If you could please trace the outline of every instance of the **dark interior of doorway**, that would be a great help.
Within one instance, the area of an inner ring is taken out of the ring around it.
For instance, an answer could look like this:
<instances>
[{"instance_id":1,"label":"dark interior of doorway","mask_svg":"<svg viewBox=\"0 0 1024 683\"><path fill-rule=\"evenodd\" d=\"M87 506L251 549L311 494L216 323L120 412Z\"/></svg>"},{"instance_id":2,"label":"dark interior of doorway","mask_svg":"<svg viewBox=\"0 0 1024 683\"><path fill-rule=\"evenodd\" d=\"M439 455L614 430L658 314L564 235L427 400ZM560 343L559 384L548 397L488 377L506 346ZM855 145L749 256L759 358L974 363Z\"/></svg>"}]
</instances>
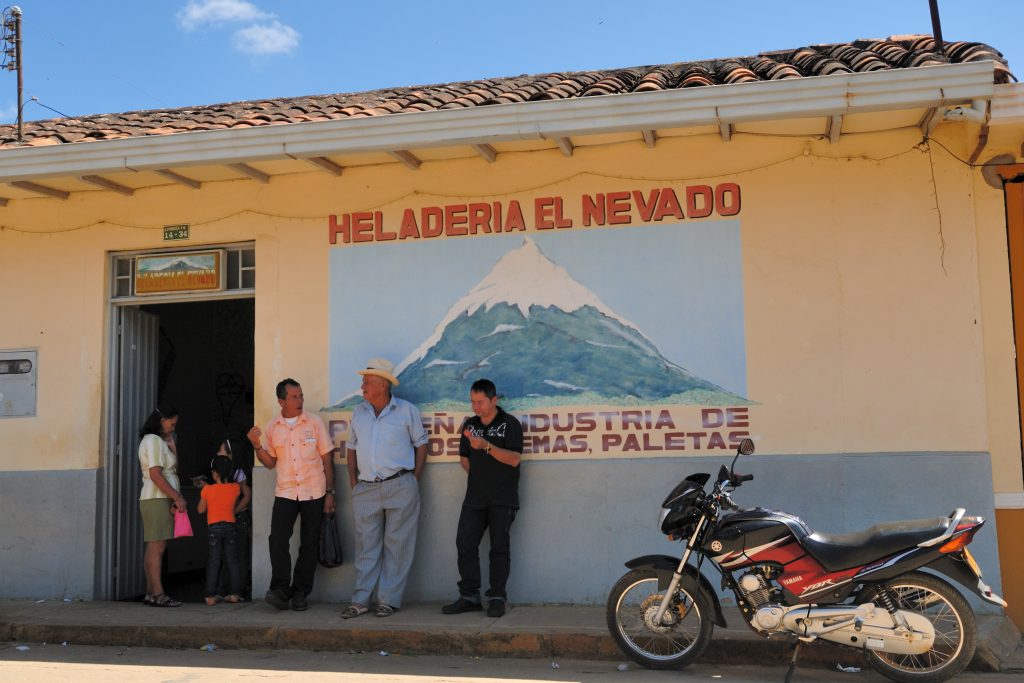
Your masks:
<instances>
[{"instance_id":1,"label":"dark interior of doorway","mask_svg":"<svg viewBox=\"0 0 1024 683\"><path fill-rule=\"evenodd\" d=\"M165 555L164 586L167 593L182 601L201 602L205 594L205 572L207 553L206 520L196 512L200 491L193 483L193 478L207 473L209 461L225 437L234 437L244 446L234 456L237 465L251 478L253 454L244 435L253 425L254 320L254 299L146 305L142 310L159 316L158 400L177 407L180 416L177 430L178 472L194 533L193 537L169 541ZM251 524L246 532L240 527L243 579L247 598L251 577Z\"/></svg>"}]
</instances>

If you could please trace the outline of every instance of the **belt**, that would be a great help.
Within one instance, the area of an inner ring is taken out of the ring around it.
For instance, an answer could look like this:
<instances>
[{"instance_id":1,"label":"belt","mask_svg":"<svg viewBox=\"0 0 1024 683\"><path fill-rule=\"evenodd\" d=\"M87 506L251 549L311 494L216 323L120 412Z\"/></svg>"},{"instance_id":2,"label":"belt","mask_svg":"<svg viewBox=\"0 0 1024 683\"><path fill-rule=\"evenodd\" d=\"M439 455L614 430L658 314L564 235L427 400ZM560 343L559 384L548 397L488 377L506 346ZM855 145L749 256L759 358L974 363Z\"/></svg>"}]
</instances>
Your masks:
<instances>
[{"instance_id":1,"label":"belt","mask_svg":"<svg viewBox=\"0 0 1024 683\"><path fill-rule=\"evenodd\" d=\"M391 475L387 477L376 477L371 480L362 480L368 483L379 483L392 480L402 476L409 473L414 471L410 469L404 469L398 471Z\"/></svg>"}]
</instances>

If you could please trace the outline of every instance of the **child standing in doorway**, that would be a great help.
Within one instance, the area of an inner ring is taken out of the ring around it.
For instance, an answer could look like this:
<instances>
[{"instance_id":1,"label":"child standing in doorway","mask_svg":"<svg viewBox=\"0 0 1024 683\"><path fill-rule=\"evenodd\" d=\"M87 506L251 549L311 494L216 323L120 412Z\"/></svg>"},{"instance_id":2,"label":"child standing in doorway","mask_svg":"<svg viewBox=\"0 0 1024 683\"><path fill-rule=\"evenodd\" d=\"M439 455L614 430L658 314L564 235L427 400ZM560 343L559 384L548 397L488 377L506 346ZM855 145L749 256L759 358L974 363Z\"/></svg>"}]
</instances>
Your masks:
<instances>
[{"instance_id":1,"label":"child standing in doorway","mask_svg":"<svg viewBox=\"0 0 1024 683\"><path fill-rule=\"evenodd\" d=\"M214 605L222 599L232 603L240 602L241 579L237 548L238 543L235 515L235 505L241 492L239 483L231 481L234 468L230 458L217 456L211 460L210 475L214 483L202 488L198 511L207 515L208 537L208 555L206 571L206 605ZM222 561L227 563L229 579L229 595L223 599L217 593L218 577Z\"/></svg>"}]
</instances>

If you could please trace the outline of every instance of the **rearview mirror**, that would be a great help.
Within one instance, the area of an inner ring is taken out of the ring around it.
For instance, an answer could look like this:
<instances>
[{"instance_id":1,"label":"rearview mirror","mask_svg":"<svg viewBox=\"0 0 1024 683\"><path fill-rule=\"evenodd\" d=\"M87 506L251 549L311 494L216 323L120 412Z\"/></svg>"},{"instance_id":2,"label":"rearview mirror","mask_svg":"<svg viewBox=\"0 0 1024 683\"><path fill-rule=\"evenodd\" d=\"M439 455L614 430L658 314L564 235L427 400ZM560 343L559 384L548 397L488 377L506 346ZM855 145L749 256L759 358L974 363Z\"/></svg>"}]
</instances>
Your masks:
<instances>
[{"instance_id":1,"label":"rearview mirror","mask_svg":"<svg viewBox=\"0 0 1024 683\"><path fill-rule=\"evenodd\" d=\"M755 451L755 446L753 441L749 438L744 438L740 443L738 448L738 452L743 455L752 455Z\"/></svg>"}]
</instances>

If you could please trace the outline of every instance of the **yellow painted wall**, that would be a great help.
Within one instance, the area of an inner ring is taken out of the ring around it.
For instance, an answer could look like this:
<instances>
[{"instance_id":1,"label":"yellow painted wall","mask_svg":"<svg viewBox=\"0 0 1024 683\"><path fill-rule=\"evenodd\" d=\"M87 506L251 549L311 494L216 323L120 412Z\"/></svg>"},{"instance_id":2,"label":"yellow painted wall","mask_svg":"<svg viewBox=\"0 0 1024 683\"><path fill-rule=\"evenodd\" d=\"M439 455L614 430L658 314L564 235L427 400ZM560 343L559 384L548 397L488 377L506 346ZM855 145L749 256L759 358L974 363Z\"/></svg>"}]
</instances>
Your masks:
<instances>
[{"instance_id":1,"label":"yellow painted wall","mask_svg":"<svg viewBox=\"0 0 1024 683\"><path fill-rule=\"evenodd\" d=\"M584 138L572 159L557 150L503 154L494 165L477 158L429 163L414 172L398 164L347 170L340 178L314 170L274 178L267 186L248 180L205 184L199 192L175 185L140 191L132 198L96 191L76 193L66 202L50 199L16 200L0 213L0 290L6 293L0 348L40 347L39 417L0 421L1 471L93 468L99 464L106 333L107 252L162 247L161 225L191 223L193 246L255 239L257 258L256 331L256 419L263 422L276 409L272 386L286 374L302 381L310 410L327 403L328 214L382 208L393 215L406 207L516 198L528 206L534 197L736 181L743 189L742 229L749 397L761 404L750 409L760 453L804 453L992 450L997 491L1021 491L1014 388L1005 373L1012 364L1012 339L1009 347L1001 193L984 188L977 175L942 150L917 148L921 132L914 128L844 137L837 146L823 140L737 135L727 144L716 136L660 139L652 151L639 140L588 148ZM947 147L965 158L976 143L976 131L946 123L937 132ZM358 295L389 284L386 272L375 282L350 282L339 295ZM422 283L428 292L431 269L458 266L424 262Z\"/></svg>"}]
</instances>

